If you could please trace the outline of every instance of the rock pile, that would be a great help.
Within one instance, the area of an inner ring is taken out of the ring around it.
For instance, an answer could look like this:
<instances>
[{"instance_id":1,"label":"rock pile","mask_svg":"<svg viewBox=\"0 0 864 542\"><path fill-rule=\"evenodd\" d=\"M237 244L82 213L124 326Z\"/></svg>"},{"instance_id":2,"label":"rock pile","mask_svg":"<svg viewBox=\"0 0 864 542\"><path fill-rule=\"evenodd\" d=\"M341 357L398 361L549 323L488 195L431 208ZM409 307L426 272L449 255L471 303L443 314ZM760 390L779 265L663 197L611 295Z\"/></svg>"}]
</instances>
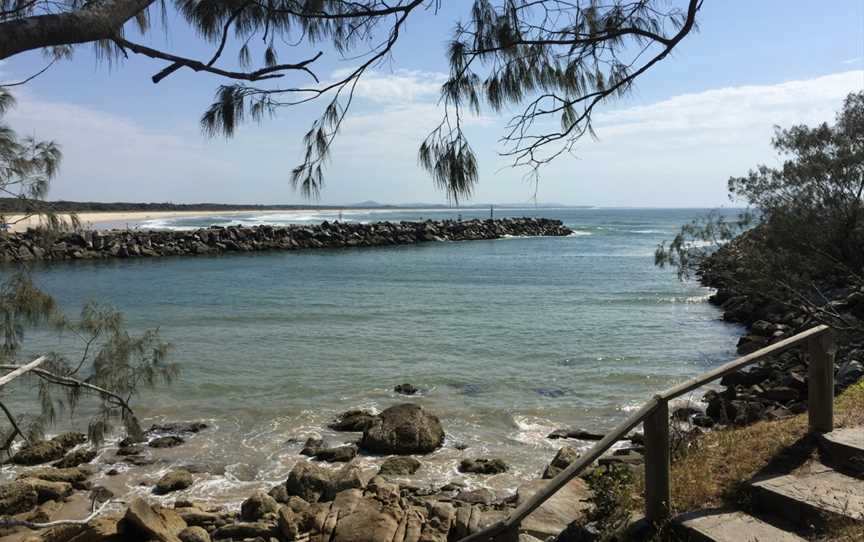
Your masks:
<instances>
[{"instance_id":1,"label":"rock pile","mask_svg":"<svg viewBox=\"0 0 864 542\"><path fill-rule=\"evenodd\" d=\"M31 230L24 233L7 233L0 235L0 262L15 262L42 260L52 261L63 260L144 257L299 249L399 245L438 241L457 241L501 238L505 236L566 236L573 232L559 221L540 218L510 218L494 220L438 221L361 224L356 223L324 222L320 225L276 227L263 225L251 227L233 226L181 231L143 231L131 230L85 231L65 234L47 233Z\"/></svg>"}]
</instances>

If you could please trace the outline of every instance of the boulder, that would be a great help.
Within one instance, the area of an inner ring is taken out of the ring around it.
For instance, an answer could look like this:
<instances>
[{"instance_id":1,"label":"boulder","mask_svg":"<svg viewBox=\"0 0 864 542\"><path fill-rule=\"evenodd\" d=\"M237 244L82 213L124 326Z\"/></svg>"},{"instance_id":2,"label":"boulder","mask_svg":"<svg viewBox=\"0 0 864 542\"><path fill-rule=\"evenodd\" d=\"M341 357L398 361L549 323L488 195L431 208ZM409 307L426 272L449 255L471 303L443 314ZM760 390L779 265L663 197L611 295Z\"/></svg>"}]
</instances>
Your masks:
<instances>
[{"instance_id":1,"label":"boulder","mask_svg":"<svg viewBox=\"0 0 864 542\"><path fill-rule=\"evenodd\" d=\"M51 441L60 444L66 451L80 444L83 444L87 439L83 433L77 432L64 432L52 438Z\"/></svg>"},{"instance_id":2,"label":"boulder","mask_svg":"<svg viewBox=\"0 0 864 542\"><path fill-rule=\"evenodd\" d=\"M542 476L545 479L549 479L553 478L572 463L578 459L581 454L574 448L570 446L561 447L550 463L546 468Z\"/></svg>"},{"instance_id":3,"label":"boulder","mask_svg":"<svg viewBox=\"0 0 864 542\"><path fill-rule=\"evenodd\" d=\"M508 466L502 459L463 459L459 465L458 470L463 473L467 473L489 475L499 474L508 471Z\"/></svg>"},{"instance_id":4,"label":"boulder","mask_svg":"<svg viewBox=\"0 0 864 542\"><path fill-rule=\"evenodd\" d=\"M119 529L127 539L157 540L161 542L180 542L179 534L188 526L176 511L156 505L151 505L141 498L136 498L129 505L123 518Z\"/></svg>"},{"instance_id":5,"label":"boulder","mask_svg":"<svg viewBox=\"0 0 864 542\"><path fill-rule=\"evenodd\" d=\"M420 390L413 385L409 383L405 383L394 386L394 392L404 395L415 395Z\"/></svg>"},{"instance_id":6,"label":"boulder","mask_svg":"<svg viewBox=\"0 0 864 542\"><path fill-rule=\"evenodd\" d=\"M468 490L462 490L453 498L455 500L472 504L483 504L488 505L494 503L497 499L496 494L491 490L487 488L478 488L480 489Z\"/></svg>"},{"instance_id":7,"label":"boulder","mask_svg":"<svg viewBox=\"0 0 864 542\"><path fill-rule=\"evenodd\" d=\"M286 484L286 488L288 495L295 495L311 503L317 502L332 492L333 483L331 471L327 469L304 460L297 462L290 472Z\"/></svg>"},{"instance_id":8,"label":"boulder","mask_svg":"<svg viewBox=\"0 0 864 542\"><path fill-rule=\"evenodd\" d=\"M414 474L422 465L420 461L415 458L408 456L394 456L386 459L379 468L379 475L404 476Z\"/></svg>"},{"instance_id":9,"label":"boulder","mask_svg":"<svg viewBox=\"0 0 864 542\"><path fill-rule=\"evenodd\" d=\"M306 441L303 448L300 452L301 455L314 456L317 452L323 448L327 447L325 441L319 438L310 437Z\"/></svg>"},{"instance_id":10,"label":"boulder","mask_svg":"<svg viewBox=\"0 0 864 542\"><path fill-rule=\"evenodd\" d=\"M164 495L172 492L189 488L193 483L193 479L191 473L184 469L175 469L166 473L156 484L153 489L153 493L159 495Z\"/></svg>"},{"instance_id":11,"label":"boulder","mask_svg":"<svg viewBox=\"0 0 864 542\"><path fill-rule=\"evenodd\" d=\"M192 526L183 530L178 534L178 538L183 542L211 542L210 536L206 530L199 526Z\"/></svg>"},{"instance_id":12,"label":"boulder","mask_svg":"<svg viewBox=\"0 0 864 542\"><path fill-rule=\"evenodd\" d=\"M358 450L356 445L348 445L339 447L318 449L314 455L315 459L322 460L328 462L349 462L357 456Z\"/></svg>"},{"instance_id":13,"label":"boulder","mask_svg":"<svg viewBox=\"0 0 864 542\"><path fill-rule=\"evenodd\" d=\"M155 438L148 442L148 446L154 448L162 448L175 447L181 445L186 441L182 437L175 435L169 435Z\"/></svg>"},{"instance_id":14,"label":"boulder","mask_svg":"<svg viewBox=\"0 0 864 542\"><path fill-rule=\"evenodd\" d=\"M82 448L68 453L59 461L53 464L55 467L62 468L76 467L81 464L91 462L97 455L97 451L93 448Z\"/></svg>"},{"instance_id":15,"label":"boulder","mask_svg":"<svg viewBox=\"0 0 864 542\"><path fill-rule=\"evenodd\" d=\"M263 518L266 514L274 514L279 510L279 505L274 498L262 491L257 491L241 503L240 518L245 521L256 521Z\"/></svg>"},{"instance_id":16,"label":"boulder","mask_svg":"<svg viewBox=\"0 0 864 542\"><path fill-rule=\"evenodd\" d=\"M71 484L67 482L57 481L51 481L35 478L23 478L17 481L28 486L36 492L38 502L42 503L49 500L62 501L73 493L73 488Z\"/></svg>"},{"instance_id":17,"label":"boulder","mask_svg":"<svg viewBox=\"0 0 864 542\"><path fill-rule=\"evenodd\" d=\"M57 460L61 459L65 455L66 448L59 442L52 440L48 441L37 441L21 449L11 458L11 462L18 465L35 465Z\"/></svg>"},{"instance_id":18,"label":"boulder","mask_svg":"<svg viewBox=\"0 0 864 542\"><path fill-rule=\"evenodd\" d=\"M429 453L441 447L444 441L444 431L439 419L426 411L418 405L408 403L391 407L382 412L364 432L360 444L361 448L373 453L404 455Z\"/></svg>"},{"instance_id":19,"label":"boulder","mask_svg":"<svg viewBox=\"0 0 864 542\"><path fill-rule=\"evenodd\" d=\"M271 497L278 503L284 504L289 502L289 495L285 486L285 484L279 484L270 489L269 493L267 494Z\"/></svg>"},{"instance_id":20,"label":"boulder","mask_svg":"<svg viewBox=\"0 0 864 542\"><path fill-rule=\"evenodd\" d=\"M373 425L377 418L371 412L359 410L351 410L342 414L335 420L328 425L329 428L338 431L363 432Z\"/></svg>"},{"instance_id":21,"label":"boulder","mask_svg":"<svg viewBox=\"0 0 864 542\"><path fill-rule=\"evenodd\" d=\"M65 468L45 467L39 468L31 469L19 475L19 478L31 478L54 482L65 482L74 485L79 485L87 479L92 472L78 467Z\"/></svg>"}]
</instances>

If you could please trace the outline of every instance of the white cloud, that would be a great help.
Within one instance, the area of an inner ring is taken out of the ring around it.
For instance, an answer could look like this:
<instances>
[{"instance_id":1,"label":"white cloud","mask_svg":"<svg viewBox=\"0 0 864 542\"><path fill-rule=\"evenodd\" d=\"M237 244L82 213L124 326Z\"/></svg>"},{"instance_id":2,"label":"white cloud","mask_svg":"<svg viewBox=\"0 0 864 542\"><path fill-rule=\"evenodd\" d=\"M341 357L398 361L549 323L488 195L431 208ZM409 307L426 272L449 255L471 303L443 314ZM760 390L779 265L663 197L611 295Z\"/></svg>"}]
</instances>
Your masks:
<instances>
[{"instance_id":1,"label":"white cloud","mask_svg":"<svg viewBox=\"0 0 864 542\"><path fill-rule=\"evenodd\" d=\"M392 73L385 73L378 71L367 72L357 84L354 95L381 103L405 103L412 102L422 99L434 99L440 91L441 85L447 78L446 74L435 72L426 72L414 70L397 70ZM349 74L352 70L344 69L331 73L331 79L336 80Z\"/></svg>"},{"instance_id":2,"label":"white cloud","mask_svg":"<svg viewBox=\"0 0 864 542\"><path fill-rule=\"evenodd\" d=\"M855 57L841 61L842 64L858 64L864 62L864 57L858 56L860 57Z\"/></svg>"}]
</instances>

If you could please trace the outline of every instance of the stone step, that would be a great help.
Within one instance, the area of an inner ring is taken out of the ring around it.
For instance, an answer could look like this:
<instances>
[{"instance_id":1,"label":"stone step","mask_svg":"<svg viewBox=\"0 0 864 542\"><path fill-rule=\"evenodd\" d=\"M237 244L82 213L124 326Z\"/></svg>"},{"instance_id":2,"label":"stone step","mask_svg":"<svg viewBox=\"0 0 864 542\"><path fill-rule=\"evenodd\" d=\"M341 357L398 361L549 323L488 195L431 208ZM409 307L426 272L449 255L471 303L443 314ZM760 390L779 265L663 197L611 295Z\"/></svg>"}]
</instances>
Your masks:
<instances>
[{"instance_id":1,"label":"stone step","mask_svg":"<svg viewBox=\"0 0 864 542\"><path fill-rule=\"evenodd\" d=\"M745 512L714 509L691 512L680 515L674 519L678 531L682 540L689 542L739 542L743 541L752 542L802 542L806 540L800 537L789 529L777 527Z\"/></svg>"},{"instance_id":2,"label":"stone step","mask_svg":"<svg viewBox=\"0 0 864 542\"><path fill-rule=\"evenodd\" d=\"M825 465L813 462L805 465L793 473L765 478L751 483L751 488L754 505L760 510L783 518L801 527L818 526L823 525L832 518L843 518L864 522L864 480L848 476Z\"/></svg>"},{"instance_id":3,"label":"stone step","mask_svg":"<svg viewBox=\"0 0 864 542\"><path fill-rule=\"evenodd\" d=\"M864 427L854 427L836 430L820 436L819 446L824 458L837 468L842 470L848 474L852 474L856 476L864 476Z\"/></svg>"}]
</instances>

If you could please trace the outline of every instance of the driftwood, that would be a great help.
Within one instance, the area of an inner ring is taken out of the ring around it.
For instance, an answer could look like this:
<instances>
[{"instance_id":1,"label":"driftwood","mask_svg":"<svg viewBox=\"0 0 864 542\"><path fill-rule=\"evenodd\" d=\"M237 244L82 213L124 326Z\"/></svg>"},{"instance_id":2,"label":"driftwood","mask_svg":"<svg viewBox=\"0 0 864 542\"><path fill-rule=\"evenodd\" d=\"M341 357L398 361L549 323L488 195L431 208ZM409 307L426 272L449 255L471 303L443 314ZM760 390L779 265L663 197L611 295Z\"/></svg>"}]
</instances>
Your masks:
<instances>
[{"instance_id":1,"label":"driftwood","mask_svg":"<svg viewBox=\"0 0 864 542\"><path fill-rule=\"evenodd\" d=\"M110 504L120 502L115 500L110 500L105 502L98 507L93 509L90 515L82 519L74 520L60 520L41 523L9 518L0 518L0 527L23 527L34 530L46 529L55 527L75 525L86 525L101 514Z\"/></svg>"},{"instance_id":2,"label":"driftwood","mask_svg":"<svg viewBox=\"0 0 864 542\"><path fill-rule=\"evenodd\" d=\"M4 386L13 380L27 373L36 369L36 368L47 360L47 356L40 356L40 357L24 365L4 365L1 367L5 370L11 369L11 372L0 378L0 387Z\"/></svg>"}]
</instances>

